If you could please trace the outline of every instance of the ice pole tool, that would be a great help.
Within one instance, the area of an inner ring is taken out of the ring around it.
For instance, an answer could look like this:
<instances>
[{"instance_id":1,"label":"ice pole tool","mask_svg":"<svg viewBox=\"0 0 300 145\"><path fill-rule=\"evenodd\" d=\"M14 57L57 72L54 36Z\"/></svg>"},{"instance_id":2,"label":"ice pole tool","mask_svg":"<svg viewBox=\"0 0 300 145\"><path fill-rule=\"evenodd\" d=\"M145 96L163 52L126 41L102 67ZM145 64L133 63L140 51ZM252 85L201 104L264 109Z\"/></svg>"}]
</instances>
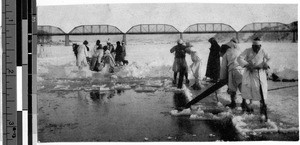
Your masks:
<instances>
[{"instance_id":1,"label":"ice pole tool","mask_svg":"<svg viewBox=\"0 0 300 145\"><path fill-rule=\"evenodd\" d=\"M190 108L191 106L192 105L193 105L203 99L216 91L222 87L227 84L227 79L225 80L221 80L216 83L212 86L207 89L192 100L185 105L184 108Z\"/></svg>"}]
</instances>

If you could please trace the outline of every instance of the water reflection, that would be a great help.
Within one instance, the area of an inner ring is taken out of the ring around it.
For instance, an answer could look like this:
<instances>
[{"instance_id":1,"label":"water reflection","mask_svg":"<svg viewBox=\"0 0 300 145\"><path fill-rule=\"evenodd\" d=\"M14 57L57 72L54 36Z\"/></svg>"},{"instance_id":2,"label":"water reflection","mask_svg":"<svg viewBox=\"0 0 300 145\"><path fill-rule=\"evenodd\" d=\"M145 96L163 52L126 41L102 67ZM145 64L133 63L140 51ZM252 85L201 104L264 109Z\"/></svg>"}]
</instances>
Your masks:
<instances>
[{"instance_id":1,"label":"water reflection","mask_svg":"<svg viewBox=\"0 0 300 145\"><path fill-rule=\"evenodd\" d=\"M163 141L171 141L175 140L180 141L186 141L190 139L197 140L203 140L207 141L212 139L207 137L209 133L214 133L218 138L220 135L216 134L222 126L221 124L215 124L211 123L207 125L202 121L191 121L188 116L179 116L175 117L158 113L159 112L169 112L173 107L178 108L183 106L186 104L187 100L183 93L155 93L155 96L150 96L146 93L137 93L133 90L117 91L109 91L105 92L101 91L82 91L71 92L66 98L58 97L60 98L53 97L53 99L60 99L56 101L61 101L60 105L54 115L46 115L53 113L51 108L47 110L45 109L39 111L39 123L41 124L40 120L47 120L42 124L57 122L64 119L63 124L77 123L78 128L64 128L58 129L62 132L49 132L46 130L41 132L41 136L44 136L43 141L47 141L49 136L57 141L80 141L95 141L95 139L102 141L116 141L120 139L138 141L146 137ZM48 104L52 102L51 97L46 97L50 94L44 94L40 99L46 103L43 104ZM227 132L231 133L229 129L226 128L221 130L225 135ZM234 140L227 136L222 136L222 140ZM82 138L72 135L70 135L70 131L82 137ZM170 136L172 140L166 138ZM57 113L61 118L57 117Z\"/></svg>"},{"instance_id":2,"label":"water reflection","mask_svg":"<svg viewBox=\"0 0 300 145\"><path fill-rule=\"evenodd\" d=\"M195 133L194 132L195 127L189 119L189 117L185 117L187 116L183 117L177 117L176 120L176 124L178 128L176 135L177 140L183 140L184 136L187 134L191 135Z\"/></svg>"},{"instance_id":3,"label":"water reflection","mask_svg":"<svg viewBox=\"0 0 300 145\"><path fill-rule=\"evenodd\" d=\"M184 136L184 135L189 134L194 134L194 129L195 127L189 119L190 118L186 116L182 116L180 117L176 117L175 120L176 125L178 128L176 135L177 139L178 140L182 140ZM173 97L173 101L175 109L181 109L185 106L188 101L184 93L180 92L176 92Z\"/></svg>"},{"instance_id":4,"label":"water reflection","mask_svg":"<svg viewBox=\"0 0 300 145\"><path fill-rule=\"evenodd\" d=\"M117 94L120 95L126 91L123 90L117 90Z\"/></svg>"},{"instance_id":5,"label":"water reflection","mask_svg":"<svg viewBox=\"0 0 300 145\"><path fill-rule=\"evenodd\" d=\"M178 110L182 109L182 107L184 107L188 101L184 93L180 92L175 92L173 97L173 101L175 109L179 109Z\"/></svg>"},{"instance_id":6,"label":"water reflection","mask_svg":"<svg viewBox=\"0 0 300 145\"><path fill-rule=\"evenodd\" d=\"M111 100L115 95L115 91L102 92L98 91L91 91L90 93L90 97L94 102L98 104L101 103L99 104L104 104L110 102L110 98Z\"/></svg>"},{"instance_id":7,"label":"water reflection","mask_svg":"<svg viewBox=\"0 0 300 145\"><path fill-rule=\"evenodd\" d=\"M95 101L96 100L102 100L105 95L106 94L100 94L100 91L91 91L90 94L91 99Z\"/></svg>"},{"instance_id":8,"label":"water reflection","mask_svg":"<svg viewBox=\"0 0 300 145\"><path fill-rule=\"evenodd\" d=\"M226 141L236 141L241 140L241 136L240 135L234 126L232 122L232 121L231 117L227 117L221 120L219 120L207 121L205 122L207 126L215 132L219 134L217 135L220 136L220 139Z\"/></svg>"},{"instance_id":9,"label":"water reflection","mask_svg":"<svg viewBox=\"0 0 300 145\"><path fill-rule=\"evenodd\" d=\"M111 100L115 95L115 91L101 92L97 90L98 91L89 91L91 92L83 91L78 91L78 105L82 106L78 108L85 108L90 111L87 112L98 112L101 110L103 110L104 115L108 115L110 110L110 104Z\"/></svg>"}]
</instances>

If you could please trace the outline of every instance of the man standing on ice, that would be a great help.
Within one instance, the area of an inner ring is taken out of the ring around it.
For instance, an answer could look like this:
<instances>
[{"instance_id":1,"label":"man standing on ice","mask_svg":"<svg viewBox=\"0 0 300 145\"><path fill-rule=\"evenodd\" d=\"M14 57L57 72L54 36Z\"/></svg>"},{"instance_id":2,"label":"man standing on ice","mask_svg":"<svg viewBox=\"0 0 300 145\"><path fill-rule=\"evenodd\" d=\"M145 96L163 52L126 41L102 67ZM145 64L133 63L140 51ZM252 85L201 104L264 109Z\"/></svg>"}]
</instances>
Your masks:
<instances>
[{"instance_id":1,"label":"man standing on ice","mask_svg":"<svg viewBox=\"0 0 300 145\"><path fill-rule=\"evenodd\" d=\"M102 58L104 52L103 51L103 50L100 40L98 40L97 39L96 44L93 49L92 52L92 57L91 61L90 68L92 71L99 71L98 66L101 62L101 58Z\"/></svg>"},{"instance_id":2,"label":"man standing on ice","mask_svg":"<svg viewBox=\"0 0 300 145\"><path fill-rule=\"evenodd\" d=\"M220 51L220 47L215 38L211 38L208 40L211 44L210 51L207 63L207 67L205 76L208 78L210 78L213 82L217 82L218 78L219 80L220 72L220 57L219 53Z\"/></svg>"},{"instance_id":3,"label":"man standing on ice","mask_svg":"<svg viewBox=\"0 0 300 145\"><path fill-rule=\"evenodd\" d=\"M187 48L186 49L187 53L191 55L192 62L193 62L190 66L192 72L194 77L195 77L195 82L192 86L193 89L195 90L199 90L204 87L202 84L200 79L201 75L201 60L199 56L200 56L193 46L193 45L189 43L191 42L187 42L186 45Z\"/></svg>"},{"instance_id":4,"label":"man standing on ice","mask_svg":"<svg viewBox=\"0 0 300 145\"><path fill-rule=\"evenodd\" d=\"M105 45L103 49L104 49L104 51L105 53L108 49L109 51L109 52L112 56L115 61L115 50L113 44L111 44L110 39L108 39L106 47Z\"/></svg>"},{"instance_id":5,"label":"man standing on ice","mask_svg":"<svg viewBox=\"0 0 300 145\"><path fill-rule=\"evenodd\" d=\"M91 60L91 55L89 47L86 45L88 45L88 41L86 39L83 43L85 47L87 53L86 54L87 63L90 64Z\"/></svg>"},{"instance_id":6,"label":"man standing on ice","mask_svg":"<svg viewBox=\"0 0 300 145\"><path fill-rule=\"evenodd\" d=\"M85 40L83 43L83 45L80 45L77 49L77 54L78 52L77 57L76 65L78 66L79 70L82 70L82 68L88 65L87 60L88 55L87 48L88 41Z\"/></svg>"},{"instance_id":7,"label":"man standing on ice","mask_svg":"<svg viewBox=\"0 0 300 145\"><path fill-rule=\"evenodd\" d=\"M269 67L269 64L270 58L268 54L265 50L261 48L261 43L260 39L256 38L253 42L252 47L247 49L243 52L241 54L238 58L238 62L242 67L246 68L243 74L242 85L242 92L241 90L243 100L242 104L242 108L244 108L248 106L246 102L246 98L250 100L250 106L252 103L252 101L260 101L260 110L261 114L263 113L265 104L264 105L264 100L261 98L266 99L267 97L267 78L266 71ZM253 111L252 107L250 111Z\"/></svg>"},{"instance_id":8,"label":"man standing on ice","mask_svg":"<svg viewBox=\"0 0 300 145\"><path fill-rule=\"evenodd\" d=\"M116 52L115 59L116 65L118 66L120 66L125 65L123 64L125 55L124 56L125 50L122 48L124 48L118 40L117 43L117 44L115 52Z\"/></svg>"},{"instance_id":9,"label":"man standing on ice","mask_svg":"<svg viewBox=\"0 0 300 145\"><path fill-rule=\"evenodd\" d=\"M104 46L104 54L102 58L102 60L104 64L104 67L107 68L103 70L106 71L108 69L109 72L112 73L114 72L114 68L116 65L114 57L111 53L112 52L114 52L114 48L112 44L111 44L109 40L108 39L107 46Z\"/></svg>"},{"instance_id":10,"label":"man standing on ice","mask_svg":"<svg viewBox=\"0 0 300 145\"><path fill-rule=\"evenodd\" d=\"M239 89L241 92L242 82L242 77L243 69L239 64L237 61L237 57L241 54L241 52L239 48L236 43L237 43L237 39L233 38L229 42L221 46L221 51L225 47L229 48L225 51L225 54L221 54L222 58L222 62L220 72L220 79L223 80L228 80L227 84L228 86L228 94L230 94L231 99L231 103L227 105L225 105L233 109L234 108L236 107L236 101L235 103L237 89Z\"/></svg>"},{"instance_id":11,"label":"man standing on ice","mask_svg":"<svg viewBox=\"0 0 300 145\"><path fill-rule=\"evenodd\" d=\"M186 81L187 85L189 83L188 76L188 69L187 64L185 59L186 53L186 46L183 45L183 41L184 40L180 39L177 41L177 45L170 49L171 54L172 53L175 52L175 57L173 65L174 77L173 84L176 84L177 74L179 71L179 75L178 88L182 88L184 75L186 77Z\"/></svg>"}]
</instances>

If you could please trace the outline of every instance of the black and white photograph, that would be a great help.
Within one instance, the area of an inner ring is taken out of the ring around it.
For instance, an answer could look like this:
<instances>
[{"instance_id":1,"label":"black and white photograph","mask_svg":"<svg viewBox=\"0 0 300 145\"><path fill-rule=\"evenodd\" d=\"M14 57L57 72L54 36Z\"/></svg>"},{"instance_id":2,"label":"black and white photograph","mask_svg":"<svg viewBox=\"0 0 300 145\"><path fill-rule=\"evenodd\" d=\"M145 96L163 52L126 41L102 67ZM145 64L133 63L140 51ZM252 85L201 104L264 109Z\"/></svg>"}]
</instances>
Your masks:
<instances>
[{"instance_id":1,"label":"black and white photograph","mask_svg":"<svg viewBox=\"0 0 300 145\"><path fill-rule=\"evenodd\" d=\"M37 141L41 143L66 142L212 142L235 141L299 141L298 68L298 3L209 3L191 2L155 3L150 1L146 3L107 3L85 4L55 5L37 5Z\"/></svg>"}]
</instances>

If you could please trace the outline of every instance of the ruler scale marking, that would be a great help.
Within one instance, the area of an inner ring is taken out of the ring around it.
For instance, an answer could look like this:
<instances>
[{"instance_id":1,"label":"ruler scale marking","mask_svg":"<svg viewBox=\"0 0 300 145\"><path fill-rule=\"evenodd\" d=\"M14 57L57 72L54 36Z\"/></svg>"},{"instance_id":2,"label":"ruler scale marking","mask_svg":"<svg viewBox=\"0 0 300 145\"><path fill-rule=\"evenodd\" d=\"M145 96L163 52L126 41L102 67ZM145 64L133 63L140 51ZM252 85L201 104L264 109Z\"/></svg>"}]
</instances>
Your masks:
<instances>
[{"instance_id":1,"label":"ruler scale marking","mask_svg":"<svg viewBox=\"0 0 300 145\"><path fill-rule=\"evenodd\" d=\"M2 101L3 99L3 144L6 145L24 145L36 143L37 135L36 137L37 128L36 126L32 127L32 122L37 122L36 110L36 106L32 110L32 105L38 105L37 104L36 91L36 65L37 61L36 56L36 31L37 27L36 18L36 0L2 0L2 35L4 36L2 40L2 67L2 81L3 87L2 92L3 96ZM35 136L31 136L34 131ZM33 101L36 104L32 104Z\"/></svg>"}]
</instances>

